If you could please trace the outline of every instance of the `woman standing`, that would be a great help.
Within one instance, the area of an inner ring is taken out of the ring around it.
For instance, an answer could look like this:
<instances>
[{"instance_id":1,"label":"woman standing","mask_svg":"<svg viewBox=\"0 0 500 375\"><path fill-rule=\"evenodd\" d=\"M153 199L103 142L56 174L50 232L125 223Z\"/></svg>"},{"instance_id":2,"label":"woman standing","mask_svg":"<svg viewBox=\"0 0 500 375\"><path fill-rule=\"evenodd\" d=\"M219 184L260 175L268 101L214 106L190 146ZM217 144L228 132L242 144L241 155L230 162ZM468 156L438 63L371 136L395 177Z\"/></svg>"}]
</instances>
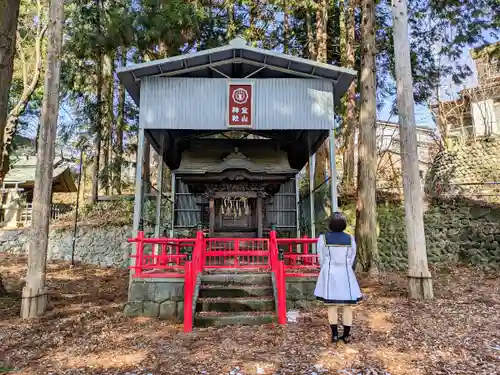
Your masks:
<instances>
[{"instance_id":1,"label":"woman standing","mask_svg":"<svg viewBox=\"0 0 500 375\"><path fill-rule=\"evenodd\" d=\"M347 226L347 221L345 215L339 212L335 212L330 219L329 224L329 232L319 237L317 247L321 269L317 282L315 290L315 294L316 298L328 306L328 318L332 334L332 342L336 343L340 339L347 343L350 341L350 337L353 315L352 310L352 306L358 303L362 300L362 295L357 281L352 268L356 253L356 245L354 237L344 232ZM339 338L338 327L338 310L340 307L343 311L343 335Z\"/></svg>"}]
</instances>

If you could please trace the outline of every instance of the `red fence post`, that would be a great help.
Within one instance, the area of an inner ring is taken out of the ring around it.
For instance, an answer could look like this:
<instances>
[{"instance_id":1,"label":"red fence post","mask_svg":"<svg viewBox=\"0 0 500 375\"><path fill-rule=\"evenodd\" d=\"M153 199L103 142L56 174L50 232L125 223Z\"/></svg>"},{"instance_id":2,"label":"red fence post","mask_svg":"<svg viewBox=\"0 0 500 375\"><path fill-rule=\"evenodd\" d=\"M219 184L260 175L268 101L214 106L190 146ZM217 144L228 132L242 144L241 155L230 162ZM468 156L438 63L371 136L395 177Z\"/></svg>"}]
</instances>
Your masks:
<instances>
[{"instance_id":1,"label":"red fence post","mask_svg":"<svg viewBox=\"0 0 500 375\"><path fill-rule=\"evenodd\" d=\"M278 254L277 243L277 236L275 227L273 225L269 234L270 239L269 240L269 253L270 251L269 260L270 266L272 271L276 271L275 266L276 268L276 263Z\"/></svg>"},{"instance_id":2,"label":"red fence post","mask_svg":"<svg viewBox=\"0 0 500 375\"><path fill-rule=\"evenodd\" d=\"M278 263L278 271L279 277L277 278L278 290L278 323L282 325L287 324L287 319L286 314L287 310L286 301L286 287L285 268L284 263L283 254L284 253L280 252Z\"/></svg>"},{"instance_id":3,"label":"red fence post","mask_svg":"<svg viewBox=\"0 0 500 375\"><path fill-rule=\"evenodd\" d=\"M202 272L205 265L205 239L203 231L200 227L196 234L195 250L196 250L198 255L196 268L195 269L196 272Z\"/></svg>"},{"instance_id":4,"label":"red fence post","mask_svg":"<svg viewBox=\"0 0 500 375\"><path fill-rule=\"evenodd\" d=\"M137 233L136 254L136 275L137 277L141 277L143 273L144 259L144 232L142 231L138 231Z\"/></svg>"},{"instance_id":5,"label":"red fence post","mask_svg":"<svg viewBox=\"0 0 500 375\"><path fill-rule=\"evenodd\" d=\"M184 295L184 332L191 332L193 324L193 290L192 271L193 269L192 264L192 260L188 259L185 265Z\"/></svg>"}]
</instances>

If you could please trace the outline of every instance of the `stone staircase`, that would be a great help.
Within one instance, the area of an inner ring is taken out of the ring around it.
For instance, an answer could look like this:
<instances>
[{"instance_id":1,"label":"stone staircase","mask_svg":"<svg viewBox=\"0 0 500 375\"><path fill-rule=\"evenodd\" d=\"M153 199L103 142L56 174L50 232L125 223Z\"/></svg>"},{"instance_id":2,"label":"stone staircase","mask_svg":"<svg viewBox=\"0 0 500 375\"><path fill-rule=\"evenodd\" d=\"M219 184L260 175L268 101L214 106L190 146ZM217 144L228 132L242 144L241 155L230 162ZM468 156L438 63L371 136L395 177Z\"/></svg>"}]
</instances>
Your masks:
<instances>
[{"instance_id":1,"label":"stone staircase","mask_svg":"<svg viewBox=\"0 0 500 375\"><path fill-rule=\"evenodd\" d=\"M196 326L201 327L231 325L255 325L271 323L275 321L276 314L275 301L271 276L271 272L257 272L237 270L228 270L210 274L201 275L201 284L196 305L194 322Z\"/></svg>"}]
</instances>

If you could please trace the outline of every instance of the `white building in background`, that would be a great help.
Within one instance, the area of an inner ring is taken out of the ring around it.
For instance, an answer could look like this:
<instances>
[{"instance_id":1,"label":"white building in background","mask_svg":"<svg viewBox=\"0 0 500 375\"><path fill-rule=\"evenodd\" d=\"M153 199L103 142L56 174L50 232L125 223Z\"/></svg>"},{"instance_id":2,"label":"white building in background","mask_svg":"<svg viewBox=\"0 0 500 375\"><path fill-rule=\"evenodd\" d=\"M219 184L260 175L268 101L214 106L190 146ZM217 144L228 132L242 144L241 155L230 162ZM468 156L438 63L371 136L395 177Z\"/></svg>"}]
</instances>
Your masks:
<instances>
[{"instance_id":1,"label":"white building in background","mask_svg":"<svg viewBox=\"0 0 500 375\"><path fill-rule=\"evenodd\" d=\"M500 42L477 49L471 50L471 56L475 64L478 84L474 87L465 89L460 92L457 100L440 101L432 107L440 129L445 129L447 137L451 139L491 137L500 136L500 52Z\"/></svg>"}]
</instances>

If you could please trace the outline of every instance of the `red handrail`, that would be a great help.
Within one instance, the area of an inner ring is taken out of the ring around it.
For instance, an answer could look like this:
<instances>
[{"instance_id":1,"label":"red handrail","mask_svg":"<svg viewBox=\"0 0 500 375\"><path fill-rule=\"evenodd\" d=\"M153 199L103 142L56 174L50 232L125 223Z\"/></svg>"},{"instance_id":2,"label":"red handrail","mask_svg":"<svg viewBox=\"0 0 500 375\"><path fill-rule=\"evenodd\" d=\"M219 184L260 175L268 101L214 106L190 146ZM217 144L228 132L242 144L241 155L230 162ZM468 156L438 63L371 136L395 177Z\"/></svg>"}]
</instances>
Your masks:
<instances>
[{"instance_id":1,"label":"red handrail","mask_svg":"<svg viewBox=\"0 0 500 375\"><path fill-rule=\"evenodd\" d=\"M144 232L139 231L136 237L127 241L136 243L136 254L130 256L135 259L135 265L129 267L133 270L132 277L146 278L151 277L175 277L184 278L184 332L191 332L193 327L193 302L198 276L205 268L233 267L238 268L252 267L263 268L269 267L274 274L277 293L277 310L278 324L287 324L286 309L286 281L287 277L308 276L316 276L319 270L318 255L310 253L309 246L317 242L314 238L278 238L275 228L269 232L269 239L206 239L202 230L197 231L196 238L187 239L169 238L144 238ZM206 263L208 256L226 258L232 257L236 258L234 264L210 265ZM258 264L254 262L248 265L239 264L237 257L260 257L264 259L268 256L268 262ZM240 248L240 243L252 243L256 241L260 244L258 248L249 250ZM228 248L215 246L216 250L211 247L225 240L234 242L233 247ZM152 244L153 248L150 255L145 253L145 244ZM182 248L192 247L191 254L180 254ZM170 270L175 272L157 272ZM302 271L309 271L306 273L299 273Z\"/></svg>"},{"instance_id":2,"label":"red handrail","mask_svg":"<svg viewBox=\"0 0 500 375\"><path fill-rule=\"evenodd\" d=\"M286 286L285 273L284 260L280 254L278 248L278 241L276 231L273 227L270 233L270 262L271 268L274 273L277 293L277 309L278 323L282 325L287 324L286 309Z\"/></svg>"},{"instance_id":3,"label":"red handrail","mask_svg":"<svg viewBox=\"0 0 500 375\"><path fill-rule=\"evenodd\" d=\"M191 259L186 262L185 282L184 293L184 332L191 332L193 327L193 302L198 274L203 271L203 261L204 245L205 241L203 231L198 231L196 235L195 245L193 251Z\"/></svg>"}]
</instances>

